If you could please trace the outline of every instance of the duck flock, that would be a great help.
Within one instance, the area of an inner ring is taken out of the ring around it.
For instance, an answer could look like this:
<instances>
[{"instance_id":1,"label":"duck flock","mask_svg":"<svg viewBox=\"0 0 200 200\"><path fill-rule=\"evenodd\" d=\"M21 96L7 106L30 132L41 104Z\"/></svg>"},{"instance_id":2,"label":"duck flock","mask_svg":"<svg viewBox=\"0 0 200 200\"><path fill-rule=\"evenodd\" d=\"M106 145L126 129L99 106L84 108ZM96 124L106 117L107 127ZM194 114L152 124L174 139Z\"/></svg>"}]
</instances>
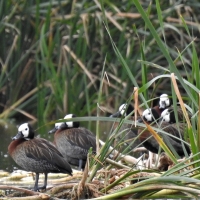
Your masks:
<instances>
[{"instance_id":1,"label":"duck flock","mask_svg":"<svg viewBox=\"0 0 200 200\"><path fill-rule=\"evenodd\" d=\"M76 121L69 121L76 116L73 114L69 114L64 117L65 121L57 123L53 129L49 131L49 134L54 134L54 142L52 143L44 138L35 137L35 133L30 124L26 123L22 124L19 126L17 135L12 138L13 140L8 147L8 151L10 155L19 166L25 170L36 173L35 184L33 188L34 191L38 191L41 189L46 189L47 185L47 179L48 173L65 173L72 176L72 170L71 166L77 166L79 170L84 170L87 161L88 151L92 148L93 153L96 154L96 136L89 130L83 127L80 127L80 123ZM178 107L178 122L177 124L173 106L167 94L161 94L159 101L159 105L147 109L143 111L142 116L137 119L137 123L149 124L157 130L163 130L156 132L161 136L163 141L172 152L180 157L189 156L191 153L190 146L187 141L184 140L184 135L187 128L187 124L184 121L182 110ZM147 150L155 154L163 151L157 141L152 135L150 131L146 128L137 128L129 125L129 130L124 139L130 141L136 137L138 141ZM134 109L129 104L122 104L117 112L111 115L110 117L119 117L130 116ZM44 185L42 187L38 187L39 173L45 173ZM128 127L122 126L121 129L124 129ZM163 131L167 134L161 134Z\"/></svg>"}]
</instances>

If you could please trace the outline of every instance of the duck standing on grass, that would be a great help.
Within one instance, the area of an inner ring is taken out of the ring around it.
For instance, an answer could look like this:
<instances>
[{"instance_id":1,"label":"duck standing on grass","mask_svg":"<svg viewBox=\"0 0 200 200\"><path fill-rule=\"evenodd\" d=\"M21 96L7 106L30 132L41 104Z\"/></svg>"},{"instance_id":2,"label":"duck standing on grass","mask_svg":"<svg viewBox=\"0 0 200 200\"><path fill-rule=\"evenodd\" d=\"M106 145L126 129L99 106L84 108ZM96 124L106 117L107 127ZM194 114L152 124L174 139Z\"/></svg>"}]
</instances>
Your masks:
<instances>
[{"instance_id":1,"label":"duck standing on grass","mask_svg":"<svg viewBox=\"0 0 200 200\"><path fill-rule=\"evenodd\" d=\"M47 183L47 179L48 173L64 173L72 175L72 170L69 164L62 155L56 148L52 143L44 139L35 137L34 138L35 134L32 128L28 123L21 124L18 129L18 132L16 136L12 138L13 140L8 147L8 151L11 156L18 165L27 171L35 172L36 174L34 189L34 191L39 191L39 189L46 189ZM39 173L45 173L44 186L38 188Z\"/></svg>"},{"instance_id":2,"label":"duck standing on grass","mask_svg":"<svg viewBox=\"0 0 200 200\"><path fill-rule=\"evenodd\" d=\"M72 165L77 166L79 170L84 169L87 159L87 155L90 148L92 147L93 154L94 153L96 153L96 138L94 134L90 131L87 129L83 127L79 127L79 122L67 121L65 122L60 122L56 123L54 129L50 130L49 134L55 133L54 136L54 142L57 148L62 154L67 161ZM74 114L69 114L64 117L64 119L70 119L76 117Z\"/></svg>"}]
</instances>

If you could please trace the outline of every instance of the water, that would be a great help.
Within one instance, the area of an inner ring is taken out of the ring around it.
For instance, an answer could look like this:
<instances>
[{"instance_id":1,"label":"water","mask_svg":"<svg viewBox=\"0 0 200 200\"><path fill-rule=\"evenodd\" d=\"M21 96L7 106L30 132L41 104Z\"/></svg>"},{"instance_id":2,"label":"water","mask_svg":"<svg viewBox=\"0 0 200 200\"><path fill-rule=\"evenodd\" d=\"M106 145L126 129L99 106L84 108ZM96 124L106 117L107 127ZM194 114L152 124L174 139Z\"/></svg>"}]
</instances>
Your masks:
<instances>
[{"instance_id":1,"label":"water","mask_svg":"<svg viewBox=\"0 0 200 200\"><path fill-rule=\"evenodd\" d=\"M0 121L0 169L2 170L9 171L9 172L13 170L13 167L15 167L14 162L10 156L8 154L8 150L7 152L8 146L12 140L11 139L12 135L13 137L16 132L17 134L17 129L15 124L11 123L3 122L5 121Z\"/></svg>"}]
</instances>

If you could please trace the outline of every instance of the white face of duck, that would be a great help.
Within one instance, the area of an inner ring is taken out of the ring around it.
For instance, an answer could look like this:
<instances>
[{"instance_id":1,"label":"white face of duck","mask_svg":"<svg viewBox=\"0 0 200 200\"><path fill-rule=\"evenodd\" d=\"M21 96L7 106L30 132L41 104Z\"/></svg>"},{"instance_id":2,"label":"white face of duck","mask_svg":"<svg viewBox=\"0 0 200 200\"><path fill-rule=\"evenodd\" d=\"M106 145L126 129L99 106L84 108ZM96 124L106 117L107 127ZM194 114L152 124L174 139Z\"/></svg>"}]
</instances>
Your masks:
<instances>
[{"instance_id":1,"label":"white face of duck","mask_svg":"<svg viewBox=\"0 0 200 200\"><path fill-rule=\"evenodd\" d=\"M53 133L57 130L61 130L71 128L78 128L80 124L80 122L78 121L67 121L65 122L59 122L55 123L55 129L50 131L49 132L49 133ZM66 119L71 119L77 117L73 114L68 114L63 118ZM59 120L64 120L62 119L61 119Z\"/></svg>"},{"instance_id":2,"label":"white face of duck","mask_svg":"<svg viewBox=\"0 0 200 200\"><path fill-rule=\"evenodd\" d=\"M161 114L162 121L166 122L170 122L170 114L168 109L165 109Z\"/></svg>"},{"instance_id":3,"label":"white face of duck","mask_svg":"<svg viewBox=\"0 0 200 200\"><path fill-rule=\"evenodd\" d=\"M55 127L57 130L64 124L66 123L64 122L57 122L56 124L55 122ZM63 119L58 119L61 120Z\"/></svg>"},{"instance_id":4,"label":"white face of duck","mask_svg":"<svg viewBox=\"0 0 200 200\"><path fill-rule=\"evenodd\" d=\"M60 129L61 126L66 125L67 125L68 128L73 128L74 127L74 123L72 121L69 121L65 122L59 122L55 123L55 127L57 130ZM68 114L63 118L66 119L70 119L74 117L74 115L72 114ZM58 119L61 120L63 119Z\"/></svg>"},{"instance_id":5,"label":"white face of duck","mask_svg":"<svg viewBox=\"0 0 200 200\"><path fill-rule=\"evenodd\" d=\"M24 138L28 138L29 136L30 130L29 132L29 127L28 123L23 123L25 124L20 125L18 129L19 130L17 131L22 133Z\"/></svg>"},{"instance_id":6,"label":"white face of duck","mask_svg":"<svg viewBox=\"0 0 200 200\"><path fill-rule=\"evenodd\" d=\"M126 114L127 104L123 104L119 107L119 111L121 115L122 116L126 116Z\"/></svg>"},{"instance_id":7,"label":"white face of duck","mask_svg":"<svg viewBox=\"0 0 200 200\"><path fill-rule=\"evenodd\" d=\"M74 122L72 121L68 121L63 123L66 123L69 128L75 127L74 126ZM63 118L66 119L70 119L76 116L73 114L68 114Z\"/></svg>"},{"instance_id":8,"label":"white face of duck","mask_svg":"<svg viewBox=\"0 0 200 200\"><path fill-rule=\"evenodd\" d=\"M148 109L144 110L142 115L145 120L149 122L152 122L153 120L153 116L151 110L152 109Z\"/></svg>"},{"instance_id":9,"label":"white face of duck","mask_svg":"<svg viewBox=\"0 0 200 200\"><path fill-rule=\"evenodd\" d=\"M164 109L169 106L170 106L170 102L169 98L167 94L163 94L160 96L159 107L160 108Z\"/></svg>"}]
</instances>

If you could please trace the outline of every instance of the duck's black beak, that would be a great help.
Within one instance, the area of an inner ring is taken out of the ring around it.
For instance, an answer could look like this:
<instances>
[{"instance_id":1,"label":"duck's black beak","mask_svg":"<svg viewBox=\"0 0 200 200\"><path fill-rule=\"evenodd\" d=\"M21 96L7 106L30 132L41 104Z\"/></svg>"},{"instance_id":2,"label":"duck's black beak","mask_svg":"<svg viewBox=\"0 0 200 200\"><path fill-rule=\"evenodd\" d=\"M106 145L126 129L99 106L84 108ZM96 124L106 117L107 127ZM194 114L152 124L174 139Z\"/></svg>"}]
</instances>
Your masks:
<instances>
[{"instance_id":1,"label":"duck's black beak","mask_svg":"<svg viewBox=\"0 0 200 200\"><path fill-rule=\"evenodd\" d=\"M109 116L112 118L122 117L121 116L121 115L119 111Z\"/></svg>"},{"instance_id":2,"label":"duck's black beak","mask_svg":"<svg viewBox=\"0 0 200 200\"><path fill-rule=\"evenodd\" d=\"M161 103L159 107L159 109L163 109L166 108L166 102L165 101L161 101Z\"/></svg>"},{"instance_id":3,"label":"duck's black beak","mask_svg":"<svg viewBox=\"0 0 200 200\"><path fill-rule=\"evenodd\" d=\"M57 130L57 128L54 128L47 133L49 134L54 134Z\"/></svg>"},{"instance_id":4,"label":"duck's black beak","mask_svg":"<svg viewBox=\"0 0 200 200\"><path fill-rule=\"evenodd\" d=\"M12 140L16 140L24 137L22 133L23 132L18 132L17 135L12 138Z\"/></svg>"}]
</instances>

